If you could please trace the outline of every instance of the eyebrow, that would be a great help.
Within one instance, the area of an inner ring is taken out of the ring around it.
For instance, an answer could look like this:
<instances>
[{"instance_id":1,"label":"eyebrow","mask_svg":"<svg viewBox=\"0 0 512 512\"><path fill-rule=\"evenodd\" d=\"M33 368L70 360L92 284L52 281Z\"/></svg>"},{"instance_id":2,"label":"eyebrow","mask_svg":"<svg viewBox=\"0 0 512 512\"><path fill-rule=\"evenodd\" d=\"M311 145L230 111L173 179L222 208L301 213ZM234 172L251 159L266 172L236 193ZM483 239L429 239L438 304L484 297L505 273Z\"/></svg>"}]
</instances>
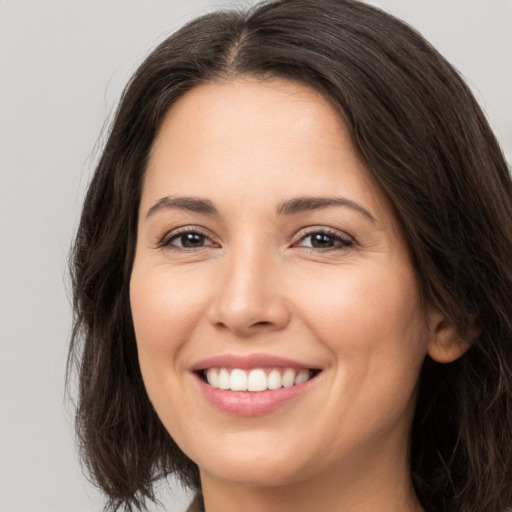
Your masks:
<instances>
[{"instance_id":1,"label":"eyebrow","mask_svg":"<svg viewBox=\"0 0 512 512\"><path fill-rule=\"evenodd\" d=\"M146 219L163 209L176 208L209 215L218 215L218 211L210 200L191 197L172 197L168 196L160 199L149 209L146 215Z\"/></svg>"},{"instance_id":2,"label":"eyebrow","mask_svg":"<svg viewBox=\"0 0 512 512\"><path fill-rule=\"evenodd\" d=\"M313 197L305 196L284 201L278 205L277 212L282 215L291 215L307 211L336 206L348 207L363 215L373 222L375 223L376 221L372 214L359 204L346 198L340 197Z\"/></svg>"},{"instance_id":3,"label":"eyebrow","mask_svg":"<svg viewBox=\"0 0 512 512\"><path fill-rule=\"evenodd\" d=\"M341 197L314 197L304 196L283 201L278 205L276 210L279 215L291 215L313 210L336 206L348 207L363 215L373 222L377 222L370 212L354 201ZM146 219L163 209L176 208L190 211L207 215L218 216L218 211L210 200L192 197L175 197L167 196L158 200L148 211L146 215Z\"/></svg>"}]
</instances>

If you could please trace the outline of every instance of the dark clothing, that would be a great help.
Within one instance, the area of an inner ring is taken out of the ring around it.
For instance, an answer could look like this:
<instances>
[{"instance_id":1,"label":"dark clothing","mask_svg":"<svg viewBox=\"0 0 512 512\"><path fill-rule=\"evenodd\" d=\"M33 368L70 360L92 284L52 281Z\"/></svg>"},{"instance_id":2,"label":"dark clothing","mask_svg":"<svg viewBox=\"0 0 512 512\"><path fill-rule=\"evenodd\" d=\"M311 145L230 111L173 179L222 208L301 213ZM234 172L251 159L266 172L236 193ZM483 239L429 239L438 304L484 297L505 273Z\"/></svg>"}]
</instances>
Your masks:
<instances>
[{"instance_id":1,"label":"dark clothing","mask_svg":"<svg viewBox=\"0 0 512 512\"><path fill-rule=\"evenodd\" d=\"M186 512L205 512L204 505L203 497L201 492L198 492L195 496L188 508Z\"/></svg>"}]
</instances>

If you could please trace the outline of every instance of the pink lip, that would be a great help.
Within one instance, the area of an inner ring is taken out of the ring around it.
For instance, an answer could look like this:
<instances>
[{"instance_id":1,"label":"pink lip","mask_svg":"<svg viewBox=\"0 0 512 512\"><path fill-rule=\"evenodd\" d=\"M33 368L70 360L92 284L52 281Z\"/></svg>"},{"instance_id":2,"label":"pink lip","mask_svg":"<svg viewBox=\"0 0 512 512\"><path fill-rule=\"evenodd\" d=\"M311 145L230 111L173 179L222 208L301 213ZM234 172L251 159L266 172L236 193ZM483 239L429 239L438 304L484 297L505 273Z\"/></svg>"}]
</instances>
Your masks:
<instances>
[{"instance_id":1,"label":"pink lip","mask_svg":"<svg viewBox=\"0 0 512 512\"><path fill-rule=\"evenodd\" d=\"M259 392L239 392L217 389L205 383L197 373L193 373L196 383L204 397L213 405L217 408L226 413L239 416L256 416L269 413L297 398L304 394L316 381L316 377L305 382L291 387Z\"/></svg>"},{"instance_id":2,"label":"pink lip","mask_svg":"<svg viewBox=\"0 0 512 512\"><path fill-rule=\"evenodd\" d=\"M319 368L290 359L266 354L253 354L245 356L226 354L204 359L194 364L191 368L192 375L202 395L213 405L225 413L241 416L255 416L270 413L305 393L317 381L315 377L303 383L286 388L256 392L237 392L215 388L207 384L200 376L200 372L209 368L238 368L242 369L257 368L268 368L321 369Z\"/></svg>"},{"instance_id":3,"label":"pink lip","mask_svg":"<svg viewBox=\"0 0 512 512\"><path fill-rule=\"evenodd\" d=\"M316 367L301 363L294 360L266 354L254 354L243 356L230 354L226 354L204 359L194 364L191 368L192 371L197 371L215 367L234 368L246 369L251 368L271 368L284 367L298 369L316 369Z\"/></svg>"}]
</instances>

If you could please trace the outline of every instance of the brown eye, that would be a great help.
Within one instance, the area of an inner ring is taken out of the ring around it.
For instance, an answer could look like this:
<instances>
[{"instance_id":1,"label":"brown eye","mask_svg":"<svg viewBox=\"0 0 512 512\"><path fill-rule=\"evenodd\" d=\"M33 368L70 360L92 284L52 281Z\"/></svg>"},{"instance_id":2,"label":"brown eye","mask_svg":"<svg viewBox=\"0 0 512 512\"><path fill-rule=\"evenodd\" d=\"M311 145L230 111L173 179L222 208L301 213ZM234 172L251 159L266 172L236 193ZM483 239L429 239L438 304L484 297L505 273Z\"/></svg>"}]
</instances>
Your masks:
<instances>
[{"instance_id":1,"label":"brown eye","mask_svg":"<svg viewBox=\"0 0 512 512\"><path fill-rule=\"evenodd\" d=\"M344 238L337 234L321 231L310 233L302 237L297 245L301 247L307 247L315 249L332 249L352 247L353 243L351 240Z\"/></svg>"},{"instance_id":2,"label":"brown eye","mask_svg":"<svg viewBox=\"0 0 512 512\"><path fill-rule=\"evenodd\" d=\"M204 234L197 231L190 230L178 233L171 236L162 244L163 246L188 249L192 249L201 248L207 246L214 246L213 242Z\"/></svg>"}]
</instances>

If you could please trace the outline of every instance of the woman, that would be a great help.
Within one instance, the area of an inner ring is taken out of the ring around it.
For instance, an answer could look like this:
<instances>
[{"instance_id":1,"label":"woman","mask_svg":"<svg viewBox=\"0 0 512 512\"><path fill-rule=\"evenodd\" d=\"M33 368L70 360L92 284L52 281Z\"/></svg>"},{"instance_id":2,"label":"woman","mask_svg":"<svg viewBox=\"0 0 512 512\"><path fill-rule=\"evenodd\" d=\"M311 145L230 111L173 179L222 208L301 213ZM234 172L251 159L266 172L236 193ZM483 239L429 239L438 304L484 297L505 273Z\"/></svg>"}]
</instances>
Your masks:
<instances>
[{"instance_id":1,"label":"woman","mask_svg":"<svg viewBox=\"0 0 512 512\"><path fill-rule=\"evenodd\" d=\"M77 426L83 457L91 476L107 495L110 508L143 509L156 481L172 472L198 493L191 510L222 511L318 510L327 511L505 511L512 503L511 455L512 439L512 264L512 182L502 153L475 99L450 65L412 29L377 9L349 0L284 0L260 4L247 12L218 12L193 21L162 43L143 63L127 87L87 195L73 253L75 325L69 360L77 360L80 386Z\"/></svg>"}]
</instances>

